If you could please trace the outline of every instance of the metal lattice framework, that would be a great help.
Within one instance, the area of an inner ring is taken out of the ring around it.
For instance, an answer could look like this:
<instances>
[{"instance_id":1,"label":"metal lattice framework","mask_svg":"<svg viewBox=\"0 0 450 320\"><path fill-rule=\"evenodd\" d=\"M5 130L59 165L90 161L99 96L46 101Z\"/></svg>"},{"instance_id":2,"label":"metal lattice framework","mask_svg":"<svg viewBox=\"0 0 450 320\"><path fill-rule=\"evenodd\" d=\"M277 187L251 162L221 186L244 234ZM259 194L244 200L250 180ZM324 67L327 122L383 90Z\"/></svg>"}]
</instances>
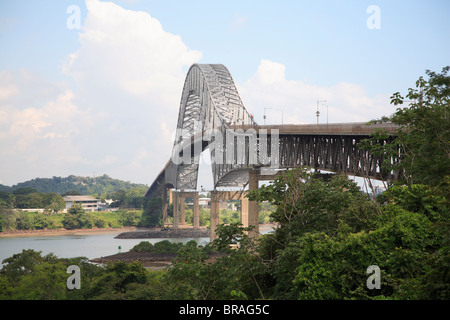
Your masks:
<instances>
[{"instance_id":1,"label":"metal lattice framework","mask_svg":"<svg viewBox=\"0 0 450 320\"><path fill-rule=\"evenodd\" d=\"M245 109L230 73L224 65L218 64L194 64L189 70L185 81L181 99L177 127L177 131L171 160L165 171L165 183L177 189L196 189L200 154L209 143L203 139L203 133L218 131L225 136L227 128L231 125L255 125L253 118ZM212 165L214 181L215 185L220 185L222 178L229 171L235 170L238 165L230 166L224 164ZM234 185L241 185L245 183L245 179L233 179ZM174 163L174 159L180 158L180 154L184 157L182 163ZM213 157L216 150L211 150Z\"/></svg>"}]
</instances>

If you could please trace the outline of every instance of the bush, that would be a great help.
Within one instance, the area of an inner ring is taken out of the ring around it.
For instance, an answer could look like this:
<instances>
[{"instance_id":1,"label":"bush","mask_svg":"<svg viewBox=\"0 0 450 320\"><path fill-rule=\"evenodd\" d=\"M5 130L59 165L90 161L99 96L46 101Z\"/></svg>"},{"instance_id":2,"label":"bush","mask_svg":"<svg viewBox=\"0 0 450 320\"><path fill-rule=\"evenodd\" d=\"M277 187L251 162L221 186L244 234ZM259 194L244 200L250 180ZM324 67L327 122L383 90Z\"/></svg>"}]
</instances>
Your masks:
<instances>
[{"instance_id":1,"label":"bush","mask_svg":"<svg viewBox=\"0 0 450 320\"><path fill-rule=\"evenodd\" d=\"M94 227L101 228L105 228L106 224L106 223L104 219L95 219L94 225L96 226Z\"/></svg>"},{"instance_id":2,"label":"bush","mask_svg":"<svg viewBox=\"0 0 450 320\"><path fill-rule=\"evenodd\" d=\"M153 246L150 242L146 241L141 241L141 242L133 247L130 251L131 252L152 252L153 250Z\"/></svg>"},{"instance_id":3,"label":"bush","mask_svg":"<svg viewBox=\"0 0 450 320\"><path fill-rule=\"evenodd\" d=\"M81 204L74 204L68 211L68 212L64 217L62 221L63 227L70 230L75 229L88 228L92 228L94 219L91 213L86 213Z\"/></svg>"},{"instance_id":4,"label":"bush","mask_svg":"<svg viewBox=\"0 0 450 320\"><path fill-rule=\"evenodd\" d=\"M120 211L120 223L124 226L138 226L139 223L142 215L139 211Z\"/></svg>"},{"instance_id":5,"label":"bush","mask_svg":"<svg viewBox=\"0 0 450 320\"><path fill-rule=\"evenodd\" d=\"M174 243L167 240L162 240L164 241L156 242L154 245L147 241L143 241L133 247L129 252L145 252L158 254L162 254L177 253L180 248L185 246L181 243ZM197 246L197 244L193 239L186 244L186 246L193 245Z\"/></svg>"},{"instance_id":6,"label":"bush","mask_svg":"<svg viewBox=\"0 0 450 320\"><path fill-rule=\"evenodd\" d=\"M16 221L17 223L17 229L22 230L26 230L33 229L34 227L33 220L31 216L26 212L20 212L18 216Z\"/></svg>"}]
</instances>

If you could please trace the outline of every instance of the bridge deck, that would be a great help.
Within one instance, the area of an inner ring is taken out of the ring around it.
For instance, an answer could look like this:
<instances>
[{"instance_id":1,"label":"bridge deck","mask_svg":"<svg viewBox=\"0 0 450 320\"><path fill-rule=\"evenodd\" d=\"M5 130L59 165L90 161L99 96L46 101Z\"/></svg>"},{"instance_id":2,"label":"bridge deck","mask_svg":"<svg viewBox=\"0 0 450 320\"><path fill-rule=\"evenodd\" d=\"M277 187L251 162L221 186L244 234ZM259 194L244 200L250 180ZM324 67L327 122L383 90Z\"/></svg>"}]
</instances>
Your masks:
<instances>
[{"instance_id":1,"label":"bridge deck","mask_svg":"<svg viewBox=\"0 0 450 320\"><path fill-rule=\"evenodd\" d=\"M364 122L356 122L354 123L341 123L319 124L289 124L267 125L233 125L229 126L229 129L242 129L245 131L249 129L255 129L257 132L262 129L266 129L268 134L273 130L278 130L279 134L282 135L311 134L334 135L369 135L373 133L377 130L382 129L390 133L394 133L398 126L392 123L372 124L368 125Z\"/></svg>"}]
</instances>

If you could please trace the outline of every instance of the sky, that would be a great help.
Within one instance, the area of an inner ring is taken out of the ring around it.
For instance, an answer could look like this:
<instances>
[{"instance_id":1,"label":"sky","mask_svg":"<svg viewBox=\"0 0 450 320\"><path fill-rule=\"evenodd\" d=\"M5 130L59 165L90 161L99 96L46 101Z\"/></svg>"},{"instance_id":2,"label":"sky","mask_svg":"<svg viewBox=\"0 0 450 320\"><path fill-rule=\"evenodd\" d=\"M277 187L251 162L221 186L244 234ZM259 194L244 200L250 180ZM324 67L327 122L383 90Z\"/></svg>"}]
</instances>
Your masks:
<instances>
[{"instance_id":1,"label":"sky","mask_svg":"<svg viewBox=\"0 0 450 320\"><path fill-rule=\"evenodd\" d=\"M266 124L289 123L316 123L316 110L318 102L321 113L320 122L362 122L390 115L396 111L389 98L395 92L405 93L426 70L439 71L450 62L450 2L446 0L417 1L411 0L381 1L377 0L319 1L269 1L243 0L215 1L149 0L84 1L72 0L0 0L0 183L9 186L31 179L73 175L90 176L107 174L113 178L150 185L171 155L183 84L189 67L195 63L221 63L229 69L246 108L261 125L266 114ZM208 187L212 183L206 154L202 163L199 183Z\"/></svg>"}]
</instances>

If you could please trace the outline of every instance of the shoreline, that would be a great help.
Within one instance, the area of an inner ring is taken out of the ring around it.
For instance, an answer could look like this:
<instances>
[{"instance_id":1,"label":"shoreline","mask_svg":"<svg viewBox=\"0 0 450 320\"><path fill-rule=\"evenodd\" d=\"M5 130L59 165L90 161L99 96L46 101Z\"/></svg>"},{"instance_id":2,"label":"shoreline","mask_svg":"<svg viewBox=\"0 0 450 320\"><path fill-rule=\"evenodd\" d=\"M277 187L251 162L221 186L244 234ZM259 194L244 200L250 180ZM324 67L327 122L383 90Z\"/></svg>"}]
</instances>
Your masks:
<instances>
[{"instance_id":1,"label":"shoreline","mask_svg":"<svg viewBox=\"0 0 450 320\"><path fill-rule=\"evenodd\" d=\"M62 229L53 229L31 230L11 230L0 232L0 238L22 237L41 236L49 236L72 235L92 235L110 233L117 233L137 231L138 227L125 227L115 228L109 227L107 228L78 229L71 230L60 228Z\"/></svg>"}]
</instances>

